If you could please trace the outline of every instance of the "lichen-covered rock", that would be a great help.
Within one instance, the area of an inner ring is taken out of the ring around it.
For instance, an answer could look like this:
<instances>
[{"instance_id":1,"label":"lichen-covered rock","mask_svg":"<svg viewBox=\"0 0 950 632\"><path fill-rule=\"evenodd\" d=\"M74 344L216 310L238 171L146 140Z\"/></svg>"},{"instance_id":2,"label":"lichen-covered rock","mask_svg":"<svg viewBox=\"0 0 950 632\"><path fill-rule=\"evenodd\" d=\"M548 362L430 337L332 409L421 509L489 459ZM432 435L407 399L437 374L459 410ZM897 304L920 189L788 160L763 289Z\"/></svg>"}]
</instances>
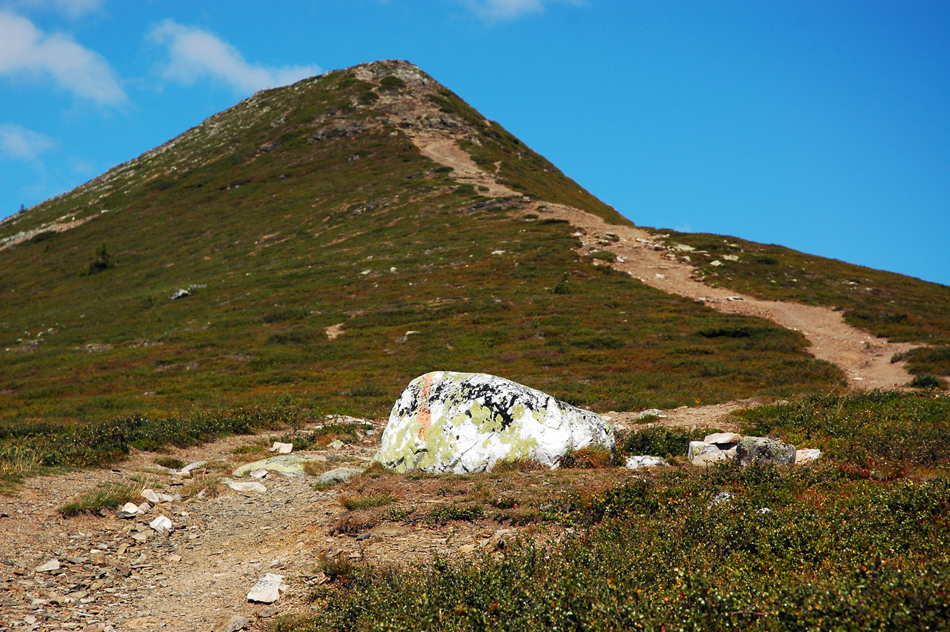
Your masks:
<instances>
[{"instance_id":1,"label":"lichen-covered rock","mask_svg":"<svg viewBox=\"0 0 950 632\"><path fill-rule=\"evenodd\" d=\"M499 377L475 373L433 372L414 379L397 400L381 439L381 448L375 459L387 468L399 472L419 470L434 473L465 473L489 470L497 461L531 459L554 469L568 451L596 445L614 450L614 430L597 415L562 402L542 392Z\"/></svg>"},{"instance_id":2,"label":"lichen-covered rock","mask_svg":"<svg viewBox=\"0 0 950 632\"><path fill-rule=\"evenodd\" d=\"M794 465L796 454L796 449L794 445L784 443L773 439L758 437L750 437L746 436L739 440L736 453L741 465L748 466L755 462L769 462L781 465Z\"/></svg>"}]
</instances>

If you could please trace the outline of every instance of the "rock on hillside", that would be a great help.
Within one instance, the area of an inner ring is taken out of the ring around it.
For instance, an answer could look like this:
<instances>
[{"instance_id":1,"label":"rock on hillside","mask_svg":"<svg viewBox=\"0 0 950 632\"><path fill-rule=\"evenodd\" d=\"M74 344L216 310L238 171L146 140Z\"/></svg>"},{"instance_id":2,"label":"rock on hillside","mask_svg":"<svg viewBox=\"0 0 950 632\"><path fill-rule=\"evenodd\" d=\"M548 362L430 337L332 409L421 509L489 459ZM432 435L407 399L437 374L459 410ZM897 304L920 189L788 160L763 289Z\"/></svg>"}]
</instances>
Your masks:
<instances>
[{"instance_id":1,"label":"rock on hillside","mask_svg":"<svg viewBox=\"0 0 950 632\"><path fill-rule=\"evenodd\" d=\"M401 472L419 470L435 473L465 473L489 470L498 460L533 459L550 468L557 468L561 457L570 451L595 445L614 449L613 429L597 415L562 402L542 392L499 377L476 373L432 372L413 380L396 402L382 437L381 449L376 459L386 467Z\"/></svg>"}]
</instances>

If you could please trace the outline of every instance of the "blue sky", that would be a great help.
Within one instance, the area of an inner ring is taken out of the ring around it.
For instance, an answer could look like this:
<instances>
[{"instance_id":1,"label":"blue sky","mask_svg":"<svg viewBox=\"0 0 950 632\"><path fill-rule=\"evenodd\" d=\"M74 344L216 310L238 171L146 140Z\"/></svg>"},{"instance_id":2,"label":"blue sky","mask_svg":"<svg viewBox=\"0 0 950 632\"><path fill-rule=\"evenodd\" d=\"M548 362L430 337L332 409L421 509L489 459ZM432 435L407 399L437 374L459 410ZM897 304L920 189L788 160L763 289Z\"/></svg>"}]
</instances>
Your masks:
<instances>
[{"instance_id":1,"label":"blue sky","mask_svg":"<svg viewBox=\"0 0 950 632\"><path fill-rule=\"evenodd\" d=\"M272 87L327 70L380 59L400 58L412 61L551 160L575 180L640 225L729 234L950 284L950 1L857 1L421 0L202 1L148 0L0 0L0 218L67 190L167 140L261 88Z\"/></svg>"}]
</instances>

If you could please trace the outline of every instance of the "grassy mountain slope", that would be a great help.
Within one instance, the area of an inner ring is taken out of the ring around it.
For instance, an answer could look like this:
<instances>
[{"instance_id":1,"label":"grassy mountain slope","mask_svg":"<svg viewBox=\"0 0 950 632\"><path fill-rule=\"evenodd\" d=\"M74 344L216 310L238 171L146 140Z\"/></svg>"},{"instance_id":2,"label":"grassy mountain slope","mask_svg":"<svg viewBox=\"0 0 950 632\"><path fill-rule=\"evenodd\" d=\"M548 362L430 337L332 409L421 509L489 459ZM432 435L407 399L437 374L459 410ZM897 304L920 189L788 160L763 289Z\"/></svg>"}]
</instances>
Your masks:
<instances>
[{"instance_id":1,"label":"grassy mountain slope","mask_svg":"<svg viewBox=\"0 0 950 632\"><path fill-rule=\"evenodd\" d=\"M476 145L475 160L496 163L508 185L534 197L571 204L613 221L625 221L493 123L488 123L459 99L408 63L384 62L337 72L258 94L158 148L72 191L0 224L0 294L0 393L0 421L9 426L87 422L135 412L156 413L294 399L311 407L383 414L410 378L435 368L494 372L599 410L662 406L827 389L842 379L838 369L807 357L801 335L754 320L755 337L704 336L742 322L578 259L568 225L526 219L517 212L522 198L490 199L454 182L451 173L421 155L407 135L420 131L447 131ZM189 298L168 300L178 288L191 288ZM325 330L334 325L344 332L332 340ZM103 244L107 262L93 265Z\"/></svg>"},{"instance_id":2,"label":"grassy mountain slope","mask_svg":"<svg viewBox=\"0 0 950 632\"><path fill-rule=\"evenodd\" d=\"M808 304L833 306L843 311L845 320L854 326L895 342L902 341L922 342L933 345L950 345L950 287L902 275L799 252L777 245L765 245L736 238L710 234L692 234L664 231L671 233L667 241L692 246L697 251L684 253L706 281L768 300L794 301ZM723 259L723 255L738 257L734 260ZM723 265L711 266L712 262L718 260Z\"/></svg>"}]
</instances>

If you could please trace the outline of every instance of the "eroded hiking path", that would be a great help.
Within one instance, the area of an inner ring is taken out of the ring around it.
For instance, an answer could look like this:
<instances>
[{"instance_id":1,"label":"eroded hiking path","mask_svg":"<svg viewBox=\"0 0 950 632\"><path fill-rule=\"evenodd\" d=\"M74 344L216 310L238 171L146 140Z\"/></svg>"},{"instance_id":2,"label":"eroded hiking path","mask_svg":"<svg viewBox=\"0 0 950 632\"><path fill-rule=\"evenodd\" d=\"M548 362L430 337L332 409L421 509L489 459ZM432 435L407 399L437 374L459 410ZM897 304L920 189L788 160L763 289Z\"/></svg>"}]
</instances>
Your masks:
<instances>
[{"instance_id":1,"label":"eroded hiking path","mask_svg":"<svg viewBox=\"0 0 950 632\"><path fill-rule=\"evenodd\" d=\"M599 217L572 207L552 203L529 202L524 211L569 221L575 228L582 243L581 254L604 249L620 257L614 264L599 262L625 272L654 288L702 302L720 312L765 318L783 327L800 332L810 341L809 352L817 358L837 365L845 372L850 388L863 390L901 388L911 381L903 362L891 363L891 357L919 346L908 343L892 343L855 328L845 322L841 313L828 308L788 302L762 300L721 288L714 288L694 279L692 266L676 258L655 234L640 228L608 224ZM453 167L457 181L488 187L482 194L490 196L519 195L514 191L496 183L494 175L481 170L449 135L433 134L416 136L412 139L423 154L441 164Z\"/></svg>"}]
</instances>

